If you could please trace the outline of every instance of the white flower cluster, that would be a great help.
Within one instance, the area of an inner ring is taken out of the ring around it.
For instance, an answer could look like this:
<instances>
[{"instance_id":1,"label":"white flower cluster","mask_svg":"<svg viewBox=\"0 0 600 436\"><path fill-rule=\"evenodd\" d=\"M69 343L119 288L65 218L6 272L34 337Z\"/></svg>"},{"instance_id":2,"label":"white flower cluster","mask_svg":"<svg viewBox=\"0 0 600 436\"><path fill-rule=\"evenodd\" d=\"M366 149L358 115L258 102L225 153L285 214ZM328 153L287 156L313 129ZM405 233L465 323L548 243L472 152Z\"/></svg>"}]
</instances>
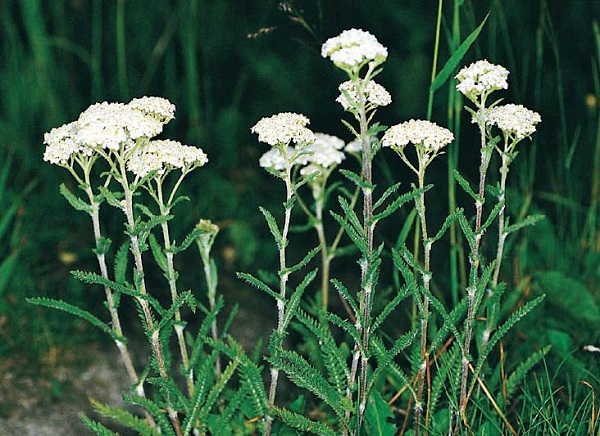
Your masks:
<instances>
[{"instance_id":1,"label":"white flower cluster","mask_svg":"<svg viewBox=\"0 0 600 436\"><path fill-rule=\"evenodd\" d=\"M367 104L374 106L386 106L390 104L392 100L390 94L384 87L371 80L366 83L363 90ZM351 81L345 81L337 87L341 93L336 100L346 110L357 107L359 98L359 95L355 84Z\"/></svg>"},{"instance_id":2,"label":"white flower cluster","mask_svg":"<svg viewBox=\"0 0 600 436\"><path fill-rule=\"evenodd\" d=\"M282 153L280 149L276 148L272 148L262 155L259 160L259 165L263 168L270 168L274 170L280 171L286 168L287 161L286 156ZM287 146L286 149L286 154L288 158L292 157L296 152L295 148Z\"/></svg>"},{"instance_id":3,"label":"white flower cluster","mask_svg":"<svg viewBox=\"0 0 600 436\"><path fill-rule=\"evenodd\" d=\"M272 146L283 145L288 145L292 142L300 146L307 145L315 141L314 133L305 126L309 123L309 119L303 115L299 114L286 112L263 118L252 127L251 132L258 134L258 140Z\"/></svg>"},{"instance_id":4,"label":"white flower cluster","mask_svg":"<svg viewBox=\"0 0 600 436\"><path fill-rule=\"evenodd\" d=\"M44 153L44 160L52 164L62 165L66 165L73 155L82 154L87 156L91 156L93 152L90 148L84 146L75 140L76 126L76 122L72 122L53 129L51 131L44 134L44 142L47 146Z\"/></svg>"},{"instance_id":5,"label":"white flower cluster","mask_svg":"<svg viewBox=\"0 0 600 436\"><path fill-rule=\"evenodd\" d=\"M101 148L113 150L119 150L122 143L128 147L134 144L135 140L143 137L151 138L161 133L164 124L151 116L145 115L141 110L135 109L123 103L112 103L105 102L92 105L78 117L74 141L92 148Z\"/></svg>"},{"instance_id":6,"label":"white flower cluster","mask_svg":"<svg viewBox=\"0 0 600 436\"><path fill-rule=\"evenodd\" d=\"M151 97L146 96L134 99L127 105L130 107L141 111L145 114L153 117L164 124L166 124L175 117L175 106L167 99L160 97Z\"/></svg>"},{"instance_id":7,"label":"white flower cluster","mask_svg":"<svg viewBox=\"0 0 600 436\"><path fill-rule=\"evenodd\" d=\"M410 120L388 128L382 139L382 146L401 149L409 143L422 146L426 152L436 152L453 141L454 137L452 132L445 128L439 126L433 122L421 120Z\"/></svg>"},{"instance_id":8,"label":"white flower cluster","mask_svg":"<svg viewBox=\"0 0 600 436\"><path fill-rule=\"evenodd\" d=\"M536 131L536 126L541 120L540 114L528 109L521 105L509 104L504 105L491 108L487 113L487 117L486 121L488 125L495 125L507 134L512 135L518 140L528 137Z\"/></svg>"},{"instance_id":9,"label":"white flower cluster","mask_svg":"<svg viewBox=\"0 0 600 436\"><path fill-rule=\"evenodd\" d=\"M184 145L177 141L171 140L155 140L147 143L136 149L127 163L127 168L137 176L143 177L152 171L157 170L160 175L172 169L188 170L205 165L208 161L207 156L202 149L195 147Z\"/></svg>"},{"instance_id":10,"label":"white flower cluster","mask_svg":"<svg viewBox=\"0 0 600 436\"><path fill-rule=\"evenodd\" d=\"M387 59L388 53L386 47L379 43L375 36L368 32L358 29L350 29L344 31L339 35L329 39L322 45L321 51L322 57L329 57L334 64L342 69L359 67L368 62L375 61L376 64L381 64Z\"/></svg>"},{"instance_id":11,"label":"white flower cluster","mask_svg":"<svg viewBox=\"0 0 600 436\"><path fill-rule=\"evenodd\" d=\"M44 160L54 164L66 166L75 155L92 156L97 150L110 150L119 152L123 146L126 151L135 144L138 139L147 139L137 142L137 147L128 158L127 168L135 174L142 177L155 170L162 174L172 169L187 170L204 165L208 160L206 154L199 148L183 145L177 141L165 140L149 140L162 132L164 125L174 118L175 106L166 99L159 97L143 97L134 99L129 104L104 102L94 104L80 114L77 120L54 129L44 135L44 142L47 146L44 155Z\"/></svg>"},{"instance_id":12,"label":"white flower cluster","mask_svg":"<svg viewBox=\"0 0 600 436\"><path fill-rule=\"evenodd\" d=\"M456 86L456 89L472 100L481 95L486 95L493 91L508 88L507 80L509 73L507 69L499 65L492 64L486 60L480 60L460 70L455 77L459 82Z\"/></svg>"},{"instance_id":13,"label":"white flower cluster","mask_svg":"<svg viewBox=\"0 0 600 436\"><path fill-rule=\"evenodd\" d=\"M327 168L335 164L340 164L345 157L344 153L341 150L345 147L345 142L340 138L335 136L322 133L315 133L315 142L302 150L303 152L299 157L296 163L303 165L316 165L323 168Z\"/></svg>"}]
</instances>

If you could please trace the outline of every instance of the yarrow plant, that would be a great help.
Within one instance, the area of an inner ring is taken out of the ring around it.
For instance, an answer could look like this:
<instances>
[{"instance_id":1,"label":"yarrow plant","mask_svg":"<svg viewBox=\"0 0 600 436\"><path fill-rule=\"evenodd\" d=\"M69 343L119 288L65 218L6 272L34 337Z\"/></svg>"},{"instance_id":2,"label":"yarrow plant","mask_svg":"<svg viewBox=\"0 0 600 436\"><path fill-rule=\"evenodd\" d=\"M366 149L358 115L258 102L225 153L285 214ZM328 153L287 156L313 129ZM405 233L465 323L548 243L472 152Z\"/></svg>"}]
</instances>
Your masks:
<instances>
[{"instance_id":1,"label":"yarrow plant","mask_svg":"<svg viewBox=\"0 0 600 436\"><path fill-rule=\"evenodd\" d=\"M534 134L541 115L519 105L488 102L493 93L508 88L508 70L482 59L456 73L456 88L474 107L466 107L479 131L479 182L476 188L456 170L454 177L474 203L474 217L468 217L463 207L451 211L436 232L429 225L426 196L433 195L436 187L426 184L427 169L454 144L456 134L430 120L411 119L386 128L375 121L378 110L393 104L389 91L374 81L388 58L388 50L369 32L352 28L324 42L320 53L345 74L337 101L351 120L342 120L349 132L349 141L326 133L313 133L308 116L286 111L261 119L250 129L265 150L257 163L283 184L283 210L276 214L263 207L259 208L275 243L279 262L273 274L237 273L240 278L275 299L277 322L268 342L266 356L250 357L227 331L233 316L220 326L217 266L211 252L220 227L204 218L177 244L171 226L177 204L187 199L176 194L187 175L209 162L203 149L156 137L175 115L175 107L163 97L143 97L124 103L101 103L90 106L76 120L46 133L44 160L67 169L85 195L81 199L62 185L60 190L72 206L91 215L99 273L74 271L75 278L104 287L109 321L62 301L39 298L29 301L83 317L112 337L120 352L132 385L124 400L140 408L144 419L129 411L95 403L97 411L142 434L235 434L262 431L265 435L312 432L324 435L403 434L410 429L416 434L472 432L472 422L485 398L491 401L505 428L516 434L487 387L480 374L495 371L487 359L495 346L543 297L527 302L508 316L499 309L504 287L500 273L506 239L511 233L540 219L537 215L511 225L505 209L509 166L517 155L517 144ZM444 280L436 275L433 247L455 225L461 229L468 246L468 279L461 301L449 305ZM151 356L142 371L135 366L121 323L120 301L129 297L137 307ZM196 242L206 291L203 295L179 290L175 256ZM394 152L417 179L405 190L398 182L381 189L374 181L373 167L378 155ZM106 203L123 218L125 241L113 252L111 239L103 234L100 210ZM515 370L502 389L505 406L520 379L545 353L540 351ZM315 230L319 244L297 260L297 250L289 250L297 232ZM354 256L357 267L344 281L331 276L331 263L341 255ZM496 249L487 263L482 242L487 230L497 227ZM150 282L146 273L150 260L163 272L165 283ZM288 397L277 396L282 376L306 393L288 392ZM399 234L381 239L378 224L391 219ZM86 418L86 425L99 434L110 434L104 425ZM499 160L498 182L490 186L488 170ZM330 286L337 291L343 312L330 301ZM293 329L302 337L299 348L288 340ZM396 277L393 288L380 282L381 275ZM412 252L404 243L412 232L415 242ZM303 273L317 258L320 252L320 266ZM342 168L350 161L359 165L358 171ZM388 328L394 318L403 330ZM190 316L202 318L191 329ZM456 57L448 64L454 68L459 63ZM109 270L107 258L113 259L114 268ZM304 296L312 290L317 299ZM307 225L294 225L300 218Z\"/></svg>"}]
</instances>

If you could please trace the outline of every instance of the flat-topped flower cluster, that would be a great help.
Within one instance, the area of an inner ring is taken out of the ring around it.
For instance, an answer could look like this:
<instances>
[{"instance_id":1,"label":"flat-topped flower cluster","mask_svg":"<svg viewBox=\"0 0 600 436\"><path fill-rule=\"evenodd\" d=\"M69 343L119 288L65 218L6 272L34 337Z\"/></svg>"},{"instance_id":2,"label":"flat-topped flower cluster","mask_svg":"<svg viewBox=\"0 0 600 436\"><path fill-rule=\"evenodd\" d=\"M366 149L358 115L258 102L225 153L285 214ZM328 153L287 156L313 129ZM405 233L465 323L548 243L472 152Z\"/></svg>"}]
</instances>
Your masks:
<instances>
[{"instance_id":1,"label":"flat-topped flower cluster","mask_svg":"<svg viewBox=\"0 0 600 436\"><path fill-rule=\"evenodd\" d=\"M176 141L152 139L162 132L164 125L174 118L175 106L165 98L157 97L144 97L134 99L127 104L103 102L94 104L81 113L77 120L54 129L44 135L45 148L44 160L60 166L69 167L73 159L101 155L107 156L111 153L123 154L126 158L127 168L137 176L143 177L152 171L164 172L175 168L186 170L204 165L208 160L207 156L200 148L183 145Z\"/></svg>"}]
</instances>

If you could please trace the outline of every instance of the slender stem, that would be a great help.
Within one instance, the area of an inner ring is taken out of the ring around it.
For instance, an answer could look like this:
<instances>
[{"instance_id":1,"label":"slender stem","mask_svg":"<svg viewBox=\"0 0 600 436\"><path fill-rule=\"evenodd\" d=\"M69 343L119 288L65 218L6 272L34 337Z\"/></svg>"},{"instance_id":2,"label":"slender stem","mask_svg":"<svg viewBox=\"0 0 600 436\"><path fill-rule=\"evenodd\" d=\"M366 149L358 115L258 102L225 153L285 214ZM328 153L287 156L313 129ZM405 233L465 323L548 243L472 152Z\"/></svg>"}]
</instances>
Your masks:
<instances>
[{"instance_id":1,"label":"slender stem","mask_svg":"<svg viewBox=\"0 0 600 436\"><path fill-rule=\"evenodd\" d=\"M418 436L420 431L420 423L422 411L423 394L428 360L427 341L429 310L429 299L430 281L431 277L430 272L430 266L431 240L429 242L425 210L425 193L421 191L421 194L415 199L416 207L420 220L421 233L424 257L422 279L425 292L423 295L421 319L421 353L420 355L421 363L418 376L417 395L415 407L415 434ZM418 172L418 189L424 189L425 167L426 165L420 165ZM427 435L427 422L424 429Z\"/></svg>"},{"instance_id":2,"label":"slender stem","mask_svg":"<svg viewBox=\"0 0 600 436\"><path fill-rule=\"evenodd\" d=\"M284 332L285 304L287 285L289 274L286 270L286 246L290 227L292 208L293 187L291 177L291 164L287 161L285 172L286 194L284 221L282 232L282 242L279 248L279 256L280 294L281 298L277 302L278 315L277 332L279 335L279 344L281 347L282 336ZM279 373L279 368L271 367L271 378L269 392L269 407L274 407ZM271 435L272 417L267 414L265 426L265 436Z\"/></svg>"},{"instance_id":3,"label":"slender stem","mask_svg":"<svg viewBox=\"0 0 600 436\"><path fill-rule=\"evenodd\" d=\"M182 322L181 313L178 308L175 312L175 321L174 329L176 333L183 369L183 373L187 375L187 380L186 380L188 392L191 398L194 392L194 377L193 370L190 366L190 361L184 335L184 328ZM163 238L164 251L167 263L167 274L172 303L174 303L178 297L176 278L176 273L174 265L174 254L171 250L170 231L168 223L165 221L161 223ZM158 204L160 209L161 216L165 217L170 214L170 202L178 185L173 189L168 204L164 203L163 199L162 178L156 179L157 188L156 191Z\"/></svg>"},{"instance_id":4,"label":"slender stem","mask_svg":"<svg viewBox=\"0 0 600 436\"><path fill-rule=\"evenodd\" d=\"M362 179L368 187L363 188L363 226L367 241L367 251L363 260L361 275L362 298L360 304L363 325L361 327L362 342L359 393L359 411L358 428L361 426L368 397L367 386L368 360L368 353L370 337L370 315L372 303L373 285L371 275L371 268L373 260L374 230L372 190L370 186L372 185L372 145L368 135L368 125L365 106L365 97L363 92L359 92L359 105L362 109L359 114L360 136L362 143L363 158L362 165Z\"/></svg>"},{"instance_id":5,"label":"slender stem","mask_svg":"<svg viewBox=\"0 0 600 436\"><path fill-rule=\"evenodd\" d=\"M316 230L321 248L321 301L323 310L327 312L329 301L329 286L330 264L332 257L330 256L325 234L323 223L323 212L324 202L322 189L319 189L319 195L315 195L315 209L316 219L315 230Z\"/></svg>"},{"instance_id":6,"label":"slender stem","mask_svg":"<svg viewBox=\"0 0 600 436\"><path fill-rule=\"evenodd\" d=\"M133 254L135 267L139 284L138 292L143 295L148 294L145 282L142 255L140 247L140 241L134 231L135 227L135 219L133 205L133 193L129 185L125 164L125 160L118 156L118 161L120 173L120 180L124 193L124 210L127 222L127 228L131 242L131 250ZM159 337L160 333L159 329L155 325L151 308L147 300L141 296L136 299L142 310L147 330L150 334L150 341L153 352L158 368L160 377L167 380L169 377ZM170 402L166 397L167 405L167 411L177 435L182 435L181 425L177 413Z\"/></svg>"},{"instance_id":7,"label":"slender stem","mask_svg":"<svg viewBox=\"0 0 600 436\"><path fill-rule=\"evenodd\" d=\"M485 184L487 171L491 157L491 148L487 146L485 120L479 120L480 138L480 147L481 159L479 171L479 183L478 198L475 202L476 211L475 230L475 241L470 260L471 266L471 271L469 277L469 285L467 289L467 297L468 303L467 316L465 324L465 340L463 349L460 398L459 407L459 416L462 417L465 412L468 398L467 393L467 386L469 371L470 347L471 343L474 320L477 309L475 305L478 275L478 271L480 264L479 250L482 236L481 225L482 227L483 205L485 194ZM481 108L485 107L485 99L482 99Z\"/></svg>"}]
</instances>

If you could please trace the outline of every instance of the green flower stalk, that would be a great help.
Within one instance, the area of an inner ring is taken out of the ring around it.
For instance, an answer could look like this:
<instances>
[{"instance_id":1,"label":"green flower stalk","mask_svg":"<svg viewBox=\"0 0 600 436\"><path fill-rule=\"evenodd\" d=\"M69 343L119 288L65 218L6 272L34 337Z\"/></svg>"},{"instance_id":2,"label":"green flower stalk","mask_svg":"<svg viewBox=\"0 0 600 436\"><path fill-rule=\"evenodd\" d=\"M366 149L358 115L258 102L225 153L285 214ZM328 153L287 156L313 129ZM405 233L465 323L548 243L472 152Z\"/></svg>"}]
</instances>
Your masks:
<instances>
[{"instance_id":1,"label":"green flower stalk","mask_svg":"<svg viewBox=\"0 0 600 436\"><path fill-rule=\"evenodd\" d=\"M278 246L279 254L279 294L281 298L277 300L278 321L276 330L277 334L277 342L276 347L282 347L283 336L286 327L284 323L286 312L285 301L287 294L287 284L289 277L289 272L287 267L286 250L291 221L291 216L295 200L295 186L292 176L292 169L303 154L306 146L315 142L314 133L305 126L310 122L308 118L302 115L293 113L281 113L265 118L259 121L252 127L251 131L258 134L258 140L273 146L270 150L261 157L259 163L271 173L284 181L286 188L286 193L284 205L284 221L281 231L272 229ZM279 375L279 368L272 367L270 373L271 377L268 397L269 407L274 407ZM272 417L267 414L265 422L265 432L266 436L271 435ZM270 227L276 227L274 220L268 211L261 209ZM295 143L297 147L291 147L289 143Z\"/></svg>"},{"instance_id":2,"label":"green flower stalk","mask_svg":"<svg viewBox=\"0 0 600 436\"><path fill-rule=\"evenodd\" d=\"M425 378L428 362L428 348L427 341L429 310L429 297L431 276L430 261L432 242L429 238L426 216L425 193L425 174L427 166L442 152L443 147L447 146L454 138L452 132L429 121L412 120L390 127L383 137L382 147L390 147L397 152L403 161L417 176L418 183L417 187L421 192L415 199L415 206L420 220L421 234L424 255L422 273L422 280L425 291L421 305L422 309L421 318L421 334L420 355L421 363L417 380L417 396L415 406L415 424L416 434L418 434L420 426ZM405 147L410 143L414 144L418 163L416 167L405 154Z\"/></svg>"},{"instance_id":3,"label":"green flower stalk","mask_svg":"<svg viewBox=\"0 0 600 436\"><path fill-rule=\"evenodd\" d=\"M166 259L166 268L165 275L169 284L172 303L176 301L179 295L177 288L177 274L174 267L174 256L170 234L169 219L173 205L176 200L176 193L184 178L196 168L204 165L208 160L203 151L199 148L183 145L177 141L167 140L154 140L135 150L128 162L128 169L135 174L134 185L144 180L146 181L141 186L147 190L158 206L160 215L163 219L160 224L163 237L164 255ZM175 312L175 320L174 329L176 333L184 375L187 374L187 386L190 397L194 394L194 377L184 336L184 326L182 322L181 313L178 308ZM166 199L164 192L164 183L167 177L174 170L180 170L181 172Z\"/></svg>"},{"instance_id":4,"label":"green flower stalk","mask_svg":"<svg viewBox=\"0 0 600 436\"><path fill-rule=\"evenodd\" d=\"M92 150L76 142L74 138L77 131L77 124L73 122L51 130L45 134L44 141L47 146L44 155L44 160L67 169L78 183L79 187L84 190L89 202L83 209L89 214L92 222L95 243L96 247L94 251L99 265L101 275L104 279L109 280L108 270L106 260L106 253L109 241L102 236L99 213L102 200L94 193L91 178L92 168L98 157ZM118 310L118 304L112 290L107 286L103 286L108 310L111 318L111 325L116 337L114 341L118 349L132 385L139 396L145 398L146 396L143 381L139 378L126 342L124 338ZM146 420L154 427L156 425L153 418L148 412L144 411ZM67 199L71 198L76 201L72 194L67 192L65 186L63 193ZM77 171L76 165L81 170L81 174ZM107 178L106 185L111 180Z\"/></svg>"},{"instance_id":5,"label":"green flower stalk","mask_svg":"<svg viewBox=\"0 0 600 436\"><path fill-rule=\"evenodd\" d=\"M520 105L508 104L491 108L488 113L487 124L498 127L502 131L503 141L503 148L495 147L501 158L499 191L498 198L501 207L498 218L498 239L495 266L492 278L491 288L494 293L498 285L501 266L503 258L504 244L509 233L507 232L508 222L505 217L506 201L506 183L510 165L517 155L516 146L522 139L530 137L536 131L536 125L542 120L539 114ZM487 324L483 334L482 341L483 348L487 344L496 320L497 304L493 304L487 317Z\"/></svg>"},{"instance_id":6,"label":"green flower stalk","mask_svg":"<svg viewBox=\"0 0 600 436\"><path fill-rule=\"evenodd\" d=\"M376 224L373 211L372 159L377 151L376 144L372 143L369 125L378 107L391 104L391 95L381 86L372 80L379 72L378 67L387 59L388 51L371 33L358 29L350 29L333 38L328 39L322 46L321 53L323 57L328 57L335 65L346 73L350 80L339 85L340 95L337 100L346 111L350 112L358 123L358 131L346 124L354 133L361 146L362 157L361 186L363 197L363 231L366 242L366 251L360 261L361 271L361 287L359 307L360 313L356 314L357 328L361 337L361 344L355 344L354 354L352 362L350 386L352 386L358 373L358 408L357 433L361 427L368 398L367 380L370 354L369 349L372 305L375 285L372 270L375 264L374 249L374 232ZM361 78L361 72L365 66L367 70ZM357 372L360 362L360 373Z\"/></svg>"},{"instance_id":7,"label":"green flower stalk","mask_svg":"<svg viewBox=\"0 0 600 436\"><path fill-rule=\"evenodd\" d=\"M483 234L482 227L483 207L485 200L485 187L487 173L493 151L494 141L488 141L487 128L487 114L490 109L486 106L489 95L494 91L508 88L507 78L509 73L504 67L492 64L486 60L480 60L462 69L455 78L459 81L455 88L475 104L476 111L467 107L473 118L473 122L478 125L480 133L480 159L478 192L475 202L476 215L475 220L475 241L470 257L470 271L467 292L468 305L463 348L459 410L459 416L463 417L465 412L468 400L467 389L473 326L478 307L476 307L476 294L479 270L481 260L479 251Z\"/></svg>"},{"instance_id":8,"label":"green flower stalk","mask_svg":"<svg viewBox=\"0 0 600 436\"><path fill-rule=\"evenodd\" d=\"M212 311L216 305L216 293L218 277L215 263L210 254L215 239L219 231L219 227L215 224L208 220L203 219L196 225L196 229L200 232L196 239L197 244L203 265L204 274L207 285L209 306ZM216 318L211 325L211 334L214 341L218 341L219 336ZM217 356L215 367L215 374L218 378L222 373L220 356Z\"/></svg>"}]
</instances>

